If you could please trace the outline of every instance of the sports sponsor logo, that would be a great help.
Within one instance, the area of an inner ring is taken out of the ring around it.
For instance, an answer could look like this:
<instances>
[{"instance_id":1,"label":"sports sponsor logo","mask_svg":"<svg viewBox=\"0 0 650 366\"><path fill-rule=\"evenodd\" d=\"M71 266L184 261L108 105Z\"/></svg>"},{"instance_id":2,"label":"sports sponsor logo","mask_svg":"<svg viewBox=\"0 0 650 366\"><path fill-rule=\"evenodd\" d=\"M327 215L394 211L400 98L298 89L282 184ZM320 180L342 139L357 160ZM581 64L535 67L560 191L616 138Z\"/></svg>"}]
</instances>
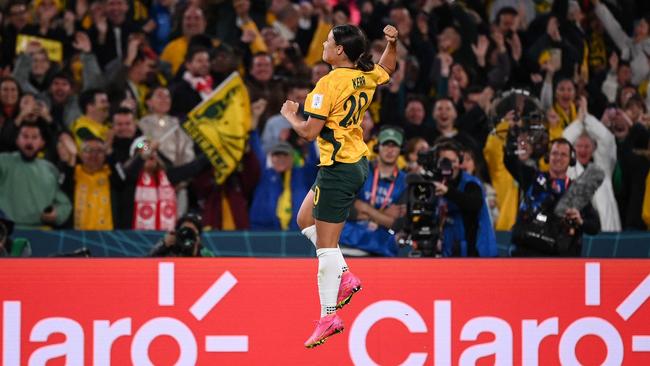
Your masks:
<instances>
[{"instance_id":1,"label":"sports sponsor logo","mask_svg":"<svg viewBox=\"0 0 650 366\"><path fill-rule=\"evenodd\" d=\"M307 350L301 345L311 332L319 309L314 277L317 269L315 261L303 259L218 259L212 260L83 260L67 259L2 261L0 297L2 304L2 365L152 365L271 364L444 365L633 365L650 364L650 270L649 261L457 260L348 260L349 265L364 282L364 288L340 314L348 329L314 350Z\"/></svg>"}]
</instances>

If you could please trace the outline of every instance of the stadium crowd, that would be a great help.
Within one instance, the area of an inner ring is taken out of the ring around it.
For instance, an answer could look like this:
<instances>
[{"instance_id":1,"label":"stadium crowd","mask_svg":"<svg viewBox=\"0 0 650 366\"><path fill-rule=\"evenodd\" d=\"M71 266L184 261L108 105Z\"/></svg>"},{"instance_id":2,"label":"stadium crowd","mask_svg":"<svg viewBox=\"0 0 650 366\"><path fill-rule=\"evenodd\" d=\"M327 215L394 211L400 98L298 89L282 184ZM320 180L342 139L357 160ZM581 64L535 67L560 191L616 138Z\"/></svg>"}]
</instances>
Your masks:
<instances>
[{"instance_id":1,"label":"stadium crowd","mask_svg":"<svg viewBox=\"0 0 650 366\"><path fill-rule=\"evenodd\" d=\"M395 256L395 242L388 229L407 214L405 203L398 197L406 191L406 174L422 171L417 156L437 144L440 138L452 141L459 168L482 183L482 204L467 207L483 220L483 210L496 230L512 230L524 194L506 166L509 129L530 119L515 112L499 113L494 103L513 90L536 102L547 141L563 137L573 144L570 176L575 179L590 163L598 166L606 176L591 202L603 231L646 230L650 224L650 133L650 2L643 0L265 0L1 0L0 111L0 210L17 228L173 230L178 219L188 212L199 213L204 230L297 230L296 215L302 199L315 180L318 159L315 144L298 137L279 111L286 98L303 104L315 82L330 71L321 59L322 44L332 26L353 22L363 29L370 40L369 49L376 63L384 47L383 26L390 23L399 30L398 67L390 82L379 89L361 121L374 172L359 197L341 240L365 254ZM243 75L250 99L251 119L247 147L236 169L219 185L208 157L180 126L189 112L234 71ZM536 141L523 132L516 137L518 163L548 171L549 163L533 153ZM462 197L446 188L450 199ZM397 128L382 135L387 125Z\"/></svg>"}]
</instances>

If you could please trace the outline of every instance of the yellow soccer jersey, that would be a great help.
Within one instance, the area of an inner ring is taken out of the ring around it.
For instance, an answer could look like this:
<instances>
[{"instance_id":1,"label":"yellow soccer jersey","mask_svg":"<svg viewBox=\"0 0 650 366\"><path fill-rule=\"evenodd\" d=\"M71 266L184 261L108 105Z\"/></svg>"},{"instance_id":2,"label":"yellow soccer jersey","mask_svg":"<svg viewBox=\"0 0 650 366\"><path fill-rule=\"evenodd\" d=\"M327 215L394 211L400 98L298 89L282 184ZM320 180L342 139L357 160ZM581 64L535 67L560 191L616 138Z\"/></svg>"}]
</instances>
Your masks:
<instances>
[{"instance_id":1,"label":"yellow soccer jersey","mask_svg":"<svg viewBox=\"0 0 650 366\"><path fill-rule=\"evenodd\" d=\"M361 124L364 113L369 106L377 86L386 83L390 78L387 72L379 65L375 65L372 71L365 72L357 69L347 68L336 68L320 79L315 87L306 98L304 110L306 115L326 121L317 140L320 151L320 166L329 166L335 162L354 163L367 154L368 149L363 140Z\"/></svg>"}]
</instances>

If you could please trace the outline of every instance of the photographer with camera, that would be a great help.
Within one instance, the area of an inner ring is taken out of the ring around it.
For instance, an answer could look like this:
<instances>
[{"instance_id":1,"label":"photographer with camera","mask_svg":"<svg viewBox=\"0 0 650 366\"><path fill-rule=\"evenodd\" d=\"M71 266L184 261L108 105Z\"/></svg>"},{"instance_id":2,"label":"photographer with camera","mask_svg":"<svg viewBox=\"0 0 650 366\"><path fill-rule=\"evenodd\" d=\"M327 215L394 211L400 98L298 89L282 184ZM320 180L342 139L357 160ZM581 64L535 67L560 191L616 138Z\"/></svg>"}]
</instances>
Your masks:
<instances>
[{"instance_id":1,"label":"photographer with camera","mask_svg":"<svg viewBox=\"0 0 650 366\"><path fill-rule=\"evenodd\" d=\"M150 251L149 256L154 257L214 257L214 254L208 249L202 246L201 241L201 235L203 228L201 223L202 221L201 217L193 213L189 213L178 219L175 230L168 231L162 239L158 241Z\"/></svg>"},{"instance_id":2,"label":"photographer with camera","mask_svg":"<svg viewBox=\"0 0 650 366\"><path fill-rule=\"evenodd\" d=\"M504 164L519 185L523 195L512 234L510 256L577 256L581 254L582 237L583 233L594 235L600 231L600 222L597 214L589 202L594 194L570 179L567 174L569 167L575 165L576 156L574 148L569 141L563 138L554 139L550 143L550 151L548 155L549 171L544 173L529 165L524 164L517 156L515 139L516 135L510 131L504 151ZM570 204L560 205L562 197L566 199L574 198ZM583 192L575 193L578 189L568 192L572 184ZM561 214L558 216L558 208L563 208ZM516 122L510 120L511 126ZM574 204L579 200L582 204ZM584 197L570 197L575 195Z\"/></svg>"},{"instance_id":3,"label":"photographer with camera","mask_svg":"<svg viewBox=\"0 0 650 366\"><path fill-rule=\"evenodd\" d=\"M452 138L440 138L431 150L419 156L419 160L424 168L424 175L411 175L406 179L409 183L407 203L407 234L424 257L439 254L445 257L471 256L492 257L497 255L496 239L489 213L485 194L479 179L461 170L463 158L462 147Z\"/></svg>"}]
</instances>

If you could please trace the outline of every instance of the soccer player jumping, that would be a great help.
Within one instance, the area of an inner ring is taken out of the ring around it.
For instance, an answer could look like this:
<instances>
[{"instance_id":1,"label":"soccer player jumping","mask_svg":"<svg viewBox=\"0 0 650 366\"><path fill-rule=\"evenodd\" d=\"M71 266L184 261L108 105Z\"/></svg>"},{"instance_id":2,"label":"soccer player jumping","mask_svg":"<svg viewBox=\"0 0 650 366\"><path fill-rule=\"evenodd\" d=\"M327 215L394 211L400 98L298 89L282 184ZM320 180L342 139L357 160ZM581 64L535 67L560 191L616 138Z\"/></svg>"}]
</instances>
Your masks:
<instances>
[{"instance_id":1,"label":"soccer player jumping","mask_svg":"<svg viewBox=\"0 0 650 366\"><path fill-rule=\"evenodd\" d=\"M332 29L323 45L322 59L332 66L332 71L320 79L305 101L304 112L310 117L305 121L297 115L298 103L288 100L282 106L281 113L290 123L298 135L310 141L317 139L320 152L320 168L315 182L303 201L296 220L304 235L314 243L319 262L318 285L321 308L321 317L313 333L305 343L305 347L310 348L320 345L330 336L343 331L344 326L336 311L348 303L355 292L361 289L361 281L349 271L338 244L341 232L357 193L366 179L368 172L367 147L363 140L361 124L364 114L371 102L377 86L388 82L396 67L396 44L398 33L395 27L388 25L383 30L387 44L378 64L374 64L368 51L368 42L364 32L354 25L340 25Z\"/></svg>"}]
</instances>

